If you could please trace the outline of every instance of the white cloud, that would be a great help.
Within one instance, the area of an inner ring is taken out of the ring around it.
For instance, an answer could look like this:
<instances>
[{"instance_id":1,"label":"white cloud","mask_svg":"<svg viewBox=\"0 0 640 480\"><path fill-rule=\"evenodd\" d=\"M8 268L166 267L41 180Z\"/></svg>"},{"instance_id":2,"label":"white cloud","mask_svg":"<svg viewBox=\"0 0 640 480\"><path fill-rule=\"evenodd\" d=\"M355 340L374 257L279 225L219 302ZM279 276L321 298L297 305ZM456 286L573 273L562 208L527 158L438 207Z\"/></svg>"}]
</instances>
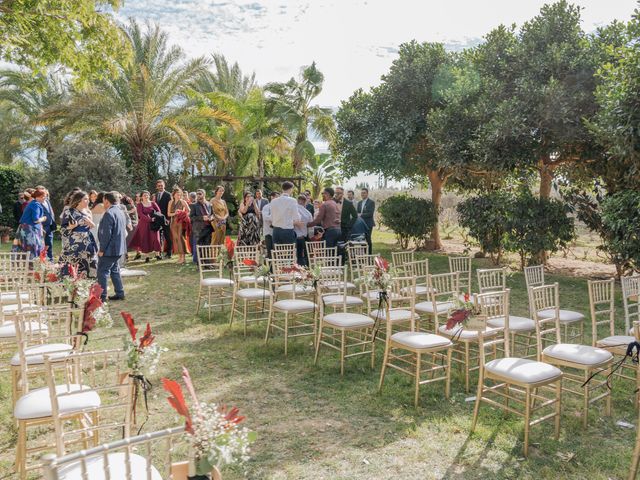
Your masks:
<instances>
[{"instance_id":1,"label":"white cloud","mask_svg":"<svg viewBox=\"0 0 640 480\"><path fill-rule=\"evenodd\" d=\"M180 45L192 56L221 52L230 60L237 61L246 72L255 70L260 83L285 80L298 73L300 67L315 60L325 75L325 88L319 100L322 104L336 106L358 88L366 88L377 83L380 77L389 67L400 43L414 39L421 41L442 41L457 49L474 43L499 24L521 24L536 14L545 2L541 0L396 0L392 2L380 0L315 0L306 2L290 0L129 0L117 15L122 21L130 16L139 20L150 19L169 32L172 41ZM583 27L589 31L614 19L628 20L636 5L636 0L617 0L613 2L574 0L583 9Z\"/></svg>"}]
</instances>

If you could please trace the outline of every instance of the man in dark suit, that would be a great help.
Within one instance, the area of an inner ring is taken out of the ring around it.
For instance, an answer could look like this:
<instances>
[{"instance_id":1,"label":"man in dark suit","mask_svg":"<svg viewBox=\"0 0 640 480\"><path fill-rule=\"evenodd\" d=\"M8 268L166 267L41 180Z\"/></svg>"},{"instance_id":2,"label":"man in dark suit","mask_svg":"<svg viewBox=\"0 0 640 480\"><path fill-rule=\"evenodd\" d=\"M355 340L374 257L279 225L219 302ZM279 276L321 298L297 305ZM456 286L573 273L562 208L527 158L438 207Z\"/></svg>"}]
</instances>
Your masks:
<instances>
[{"instance_id":1,"label":"man in dark suit","mask_svg":"<svg viewBox=\"0 0 640 480\"><path fill-rule=\"evenodd\" d=\"M269 201L263 197L263 193L262 190L258 189L255 193L255 203L258 207L260 211L269 203Z\"/></svg>"},{"instance_id":2,"label":"man in dark suit","mask_svg":"<svg viewBox=\"0 0 640 480\"><path fill-rule=\"evenodd\" d=\"M159 178L156 183L156 188L155 201L158 205L162 214L168 219L168 206L171 200L171 194L165 190L165 181ZM168 223L163 226L162 232L164 240L164 245L163 250L166 251L166 257L171 259L172 245L170 227Z\"/></svg>"},{"instance_id":3,"label":"man in dark suit","mask_svg":"<svg viewBox=\"0 0 640 480\"><path fill-rule=\"evenodd\" d=\"M57 228L54 212L50 202L48 190L44 186L40 185L35 188L44 190L46 193L45 199L42 205L46 219L42 224L45 247L47 247L47 256L50 261L53 262L53 239L54 233Z\"/></svg>"},{"instance_id":4,"label":"man in dark suit","mask_svg":"<svg viewBox=\"0 0 640 480\"><path fill-rule=\"evenodd\" d=\"M367 188L361 188L361 196L362 200L358 202L357 209L358 217L364 221L368 228L368 232L366 235L366 242L367 240L369 254L372 254L372 244L371 237L373 228L375 225L374 217L375 209L375 202L369 198L369 192Z\"/></svg>"},{"instance_id":5,"label":"man in dark suit","mask_svg":"<svg viewBox=\"0 0 640 480\"><path fill-rule=\"evenodd\" d=\"M115 295L110 296L108 300L124 300L125 296L124 289L120 275L119 260L121 256L125 254L127 250L126 239L127 233L125 216L121 209L116 206L117 199L114 192L105 192L103 199L103 203L105 212L100 222L98 230L99 248L98 257L97 280L103 290L102 295L102 301L106 300L107 296L107 277L110 276L115 290Z\"/></svg>"},{"instance_id":6,"label":"man in dark suit","mask_svg":"<svg viewBox=\"0 0 640 480\"><path fill-rule=\"evenodd\" d=\"M197 245L208 245L211 241L212 228L209 220L212 214L211 204L206 199L206 192L202 189L196 190L196 201L190 205L190 216L192 227L192 254L193 262L197 264Z\"/></svg>"},{"instance_id":7,"label":"man in dark suit","mask_svg":"<svg viewBox=\"0 0 640 480\"><path fill-rule=\"evenodd\" d=\"M344 198L344 191L343 187L335 187L335 200L337 204L341 206L341 223L342 241L348 241L350 237L350 232L357 218L356 208L353 203Z\"/></svg>"}]
</instances>

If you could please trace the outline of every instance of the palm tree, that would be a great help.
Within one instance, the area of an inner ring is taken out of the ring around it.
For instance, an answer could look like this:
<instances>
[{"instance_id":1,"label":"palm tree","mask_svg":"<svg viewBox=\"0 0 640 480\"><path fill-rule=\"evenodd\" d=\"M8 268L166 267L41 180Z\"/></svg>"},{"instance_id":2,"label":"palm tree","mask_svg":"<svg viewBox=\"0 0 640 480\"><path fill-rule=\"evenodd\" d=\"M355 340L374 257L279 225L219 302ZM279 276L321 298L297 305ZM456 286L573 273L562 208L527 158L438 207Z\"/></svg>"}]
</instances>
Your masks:
<instances>
[{"instance_id":1,"label":"palm tree","mask_svg":"<svg viewBox=\"0 0 640 480\"><path fill-rule=\"evenodd\" d=\"M53 71L42 74L35 74L26 70L0 70L0 100L10 112L6 113L20 123L13 127L22 129L22 145L24 149L34 148L45 151L49 159L58 141L62 126L60 122L41 123L40 118L43 113L65 101L68 96L69 88L67 82L59 75ZM5 128L5 134L9 131Z\"/></svg>"},{"instance_id":2,"label":"palm tree","mask_svg":"<svg viewBox=\"0 0 640 480\"><path fill-rule=\"evenodd\" d=\"M238 121L227 112L199 102L192 89L200 77L207 72L207 61L202 58L186 61L183 49L167 44L167 34L158 27L147 24L147 29L143 32L136 21L132 20L123 30L132 55L118 62L118 77L100 79L75 93L69 102L51 110L43 117L47 120L61 118L84 129L107 135L116 143L126 146L131 159L134 184L146 184L146 164L153 156L154 150L167 145L177 149L186 158L198 151L202 147L212 150L220 157L225 157L222 141L204 128L208 121L236 126Z\"/></svg>"},{"instance_id":3,"label":"palm tree","mask_svg":"<svg viewBox=\"0 0 640 480\"><path fill-rule=\"evenodd\" d=\"M255 72L248 76L244 75L237 62L230 66L223 54L211 54L215 70L214 72L208 71L196 82L195 89L203 93L218 92L226 94L238 100L244 100L248 95L250 91L256 87L255 76Z\"/></svg>"},{"instance_id":4,"label":"palm tree","mask_svg":"<svg viewBox=\"0 0 640 480\"><path fill-rule=\"evenodd\" d=\"M312 105L312 101L321 93L323 84L324 76L317 68L315 62L313 64L302 68L300 81L292 77L287 83L270 83L264 88L270 95L269 99L275 115L279 117L290 133L293 146L292 154L294 171L300 171L306 162L314 157L315 149L313 145L308 139L309 133L313 132L323 139L330 142L334 139L335 128L331 109Z\"/></svg>"},{"instance_id":5,"label":"palm tree","mask_svg":"<svg viewBox=\"0 0 640 480\"><path fill-rule=\"evenodd\" d=\"M338 165L334 158L328 154L316 154L305 167L305 175L308 181L311 185L312 198L317 199L323 188L339 183L339 175L340 173Z\"/></svg>"}]
</instances>

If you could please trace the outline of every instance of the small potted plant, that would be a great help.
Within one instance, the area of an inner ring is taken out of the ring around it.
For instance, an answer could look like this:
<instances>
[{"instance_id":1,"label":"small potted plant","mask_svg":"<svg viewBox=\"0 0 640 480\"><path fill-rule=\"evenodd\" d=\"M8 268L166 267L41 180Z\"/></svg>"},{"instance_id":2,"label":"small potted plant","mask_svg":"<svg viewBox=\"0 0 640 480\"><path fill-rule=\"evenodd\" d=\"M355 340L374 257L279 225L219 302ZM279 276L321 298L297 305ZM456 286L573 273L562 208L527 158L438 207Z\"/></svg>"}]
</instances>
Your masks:
<instances>
[{"instance_id":1,"label":"small potted plant","mask_svg":"<svg viewBox=\"0 0 640 480\"><path fill-rule=\"evenodd\" d=\"M10 242L10 238L13 231L13 229L12 228L8 226L0 225L0 242L3 243L8 243Z\"/></svg>"}]
</instances>

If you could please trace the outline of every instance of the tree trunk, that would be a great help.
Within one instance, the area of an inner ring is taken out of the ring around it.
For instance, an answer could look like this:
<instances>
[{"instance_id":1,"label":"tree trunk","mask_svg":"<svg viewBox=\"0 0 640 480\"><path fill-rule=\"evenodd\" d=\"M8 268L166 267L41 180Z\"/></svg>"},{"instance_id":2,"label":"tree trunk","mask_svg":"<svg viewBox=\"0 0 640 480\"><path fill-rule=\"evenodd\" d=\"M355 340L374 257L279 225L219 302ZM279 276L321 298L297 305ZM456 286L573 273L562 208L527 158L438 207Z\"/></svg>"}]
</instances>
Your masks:
<instances>
[{"instance_id":1,"label":"tree trunk","mask_svg":"<svg viewBox=\"0 0 640 480\"><path fill-rule=\"evenodd\" d=\"M145 159L143 150L142 150L133 146L132 150L132 163L131 170L133 182L135 186L146 186L147 182L147 171Z\"/></svg>"},{"instance_id":2,"label":"tree trunk","mask_svg":"<svg viewBox=\"0 0 640 480\"><path fill-rule=\"evenodd\" d=\"M264 156L263 149L261 145L259 145L258 148L258 156L257 160L258 168L258 174L261 179L259 183L259 189L264 192L264 182L262 179L263 178L265 173L264 170Z\"/></svg>"},{"instance_id":3,"label":"tree trunk","mask_svg":"<svg viewBox=\"0 0 640 480\"><path fill-rule=\"evenodd\" d=\"M540 198L544 198L548 199L550 197L554 175L554 168L546 164L541 160L538 168L540 176L540 185L539 194Z\"/></svg>"},{"instance_id":4,"label":"tree trunk","mask_svg":"<svg viewBox=\"0 0 640 480\"><path fill-rule=\"evenodd\" d=\"M439 230L439 218L442 194L442 190L447 179L442 179L438 171L436 170L428 171L428 176L432 193L432 202L436 210L436 221L431 236L432 246L434 250L442 250L442 243Z\"/></svg>"}]
</instances>

